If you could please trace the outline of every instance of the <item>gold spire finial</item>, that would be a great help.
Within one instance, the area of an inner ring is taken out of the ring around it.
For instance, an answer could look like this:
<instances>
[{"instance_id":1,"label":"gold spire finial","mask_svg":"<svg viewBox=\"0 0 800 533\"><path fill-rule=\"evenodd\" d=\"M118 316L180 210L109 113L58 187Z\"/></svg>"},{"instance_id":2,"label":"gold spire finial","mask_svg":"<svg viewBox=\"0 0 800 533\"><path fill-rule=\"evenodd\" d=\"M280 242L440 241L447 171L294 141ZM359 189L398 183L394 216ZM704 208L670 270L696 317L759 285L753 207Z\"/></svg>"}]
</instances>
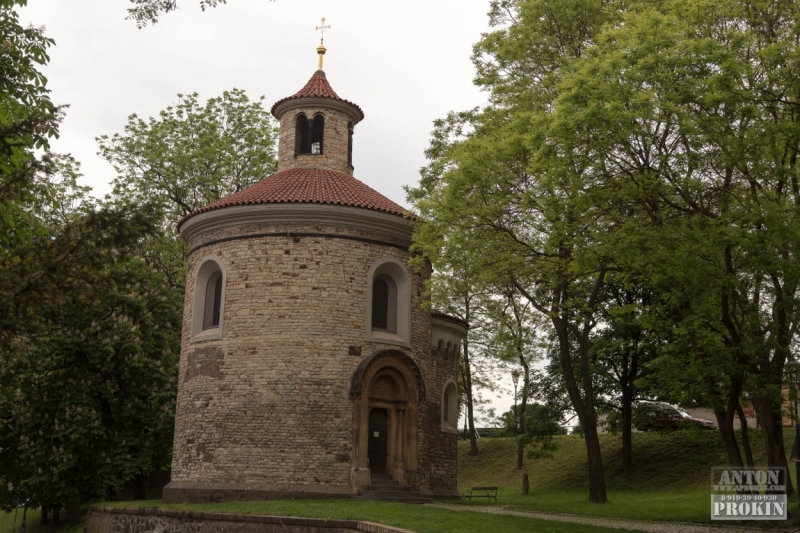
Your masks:
<instances>
[{"instance_id":1,"label":"gold spire finial","mask_svg":"<svg viewBox=\"0 0 800 533\"><path fill-rule=\"evenodd\" d=\"M324 44L324 32L332 27L330 25L326 25L325 21L326 19L322 17L320 26L316 26L316 31L320 31L321 35L320 45L317 48L317 52L319 56L318 61L318 70L323 71L323 57L326 51Z\"/></svg>"}]
</instances>

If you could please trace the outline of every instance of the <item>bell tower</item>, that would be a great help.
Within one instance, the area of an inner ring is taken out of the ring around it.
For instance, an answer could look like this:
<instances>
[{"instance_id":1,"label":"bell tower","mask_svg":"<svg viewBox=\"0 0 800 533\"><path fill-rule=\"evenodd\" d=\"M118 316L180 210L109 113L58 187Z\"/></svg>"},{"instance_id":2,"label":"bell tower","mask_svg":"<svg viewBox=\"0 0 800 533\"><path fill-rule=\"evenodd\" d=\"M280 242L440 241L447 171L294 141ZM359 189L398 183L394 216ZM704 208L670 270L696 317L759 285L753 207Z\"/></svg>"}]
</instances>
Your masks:
<instances>
[{"instance_id":1,"label":"bell tower","mask_svg":"<svg viewBox=\"0 0 800 533\"><path fill-rule=\"evenodd\" d=\"M326 50L323 39L317 48L318 58L318 69L302 89L293 95L280 100L273 105L271 112L280 123L277 172L297 168L312 168L341 172L352 176L354 168L352 163L354 126L364 118L364 114L358 105L340 98L330 85L323 69L323 58ZM324 23L316 29L323 31L328 28Z\"/></svg>"}]
</instances>

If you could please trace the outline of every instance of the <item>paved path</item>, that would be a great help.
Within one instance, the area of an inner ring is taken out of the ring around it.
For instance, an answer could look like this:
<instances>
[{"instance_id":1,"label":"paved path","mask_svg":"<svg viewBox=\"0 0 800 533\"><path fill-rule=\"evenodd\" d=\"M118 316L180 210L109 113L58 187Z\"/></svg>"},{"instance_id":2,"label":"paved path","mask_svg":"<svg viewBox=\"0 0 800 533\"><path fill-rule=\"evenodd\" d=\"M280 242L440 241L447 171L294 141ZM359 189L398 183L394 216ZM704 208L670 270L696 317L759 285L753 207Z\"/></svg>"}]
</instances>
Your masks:
<instances>
[{"instance_id":1,"label":"paved path","mask_svg":"<svg viewBox=\"0 0 800 533\"><path fill-rule=\"evenodd\" d=\"M428 506L456 511L477 512L535 518L544 520L575 523L612 528L629 531L640 531L648 533L723 533L727 531L734 533L764 533L764 529L719 525L721 526L691 524L687 523L642 521L624 519L529 511L513 510L489 506L472 506L437 503L433 503ZM800 533L800 528L772 530L773 531Z\"/></svg>"}]
</instances>

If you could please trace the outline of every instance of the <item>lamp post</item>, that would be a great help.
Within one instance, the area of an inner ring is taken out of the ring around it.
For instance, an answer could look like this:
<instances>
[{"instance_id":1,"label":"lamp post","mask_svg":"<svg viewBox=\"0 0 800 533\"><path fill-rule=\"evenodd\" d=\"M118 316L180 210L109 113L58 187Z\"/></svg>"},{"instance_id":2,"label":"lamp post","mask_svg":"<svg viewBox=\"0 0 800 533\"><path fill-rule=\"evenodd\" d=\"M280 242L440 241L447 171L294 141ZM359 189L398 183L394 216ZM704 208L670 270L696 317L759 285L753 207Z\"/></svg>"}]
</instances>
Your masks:
<instances>
[{"instance_id":1,"label":"lamp post","mask_svg":"<svg viewBox=\"0 0 800 533\"><path fill-rule=\"evenodd\" d=\"M514 436L517 437L519 427L518 423L517 402L517 388L518 382L520 375L519 371L515 370L511 373L514 386Z\"/></svg>"}]
</instances>

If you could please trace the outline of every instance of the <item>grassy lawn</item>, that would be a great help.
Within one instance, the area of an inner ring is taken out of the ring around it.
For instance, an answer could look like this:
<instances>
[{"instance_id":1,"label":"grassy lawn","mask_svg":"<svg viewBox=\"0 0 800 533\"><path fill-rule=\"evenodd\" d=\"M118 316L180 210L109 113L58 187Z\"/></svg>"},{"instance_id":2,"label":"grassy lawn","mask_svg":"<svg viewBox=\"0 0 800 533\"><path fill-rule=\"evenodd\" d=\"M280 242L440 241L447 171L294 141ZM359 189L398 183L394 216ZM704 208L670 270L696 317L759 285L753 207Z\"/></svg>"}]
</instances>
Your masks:
<instances>
[{"instance_id":1,"label":"grassy lawn","mask_svg":"<svg viewBox=\"0 0 800 533\"><path fill-rule=\"evenodd\" d=\"M26 529L28 533L48 533L56 531L51 525L42 526L40 512L36 509L29 509L27 513ZM19 532L22 518L23 510L20 508L17 515L15 524L14 512L8 513L0 511L0 533L11 533L13 531ZM85 523L87 508L82 507L82 514L83 522L79 525L72 527L66 526L66 512L62 510L62 526L58 529L58 533L83 533Z\"/></svg>"},{"instance_id":2,"label":"grassy lawn","mask_svg":"<svg viewBox=\"0 0 800 533\"><path fill-rule=\"evenodd\" d=\"M7 513L0 510L0 533L10 533L15 526L15 531L19 531L23 514L23 509L19 507L16 517L16 525L15 522L15 512ZM39 527L41 523L41 519L39 510L29 509L27 513L27 529L30 530Z\"/></svg>"},{"instance_id":3,"label":"grassy lawn","mask_svg":"<svg viewBox=\"0 0 800 533\"><path fill-rule=\"evenodd\" d=\"M620 529L614 529L548 521L521 517L493 515L478 513L452 511L408 504L400 504L372 501L342 499L338 500L286 500L259 502L230 502L210 504L164 504L159 501L139 502L114 502L113 505L136 507L157 507L163 509L186 509L199 511L288 516L296 516L333 519L365 520L412 530L418 533L492 533L496 532L511 533L619 533Z\"/></svg>"},{"instance_id":4,"label":"grassy lawn","mask_svg":"<svg viewBox=\"0 0 800 533\"><path fill-rule=\"evenodd\" d=\"M557 437L558 449L550 459L525 460L525 467L521 471L516 468L516 443L511 439L483 439L478 442L482 453L475 457L470 456L468 442L459 442L458 484L461 490L480 485L496 485L500 487L498 505L513 509L642 520L710 523L710 467L727 464L719 433L710 431L689 431L669 433L634 433L633 466L628 472L621 468L621 437L601 434L601 440L609 500L605 505L588 502L587 465L583 439L577 436ZM167 505L157 500L145 502L115 502L110 505L190 509L200 511L296 516L320 518L367 520L408 529L422 533L519 532L592 532L615 531L609 529L519 517L460 512L417 506L370 501L338 500L300 500ZM789 522L775 522L763 525L783 527L800 525L800 511L795 503L789 503ZM28 512L28 532L47 533L52 528L40 526L38 511ZM753 429L751 436L758 464L765 464L761 434ZM0 533L11 533L14 515L0 512ZM522 473L529 475L530 494L521 496ZM486 506L487 502L456 502L461 505ZM63 530L59 533L81 533L81 526ZM791 432L786 432L786 448L790 449L792 442ZM755 526L758 522L749 522L742 525ZM789 468L794 479L794 464ZM21 514L17 519L18 530Z\"/></svg>"},{"instance_id":5,"label":"grassy lawn","mask_svg":"<svg viewBox=\"0 0 800 533\"><path fill-rule=\"evenodd\" d=\"M607 482L609 502L605 505L588 502L588 469L583 438L578 436L558 437L559 448L551 459L525 460L525 466L521 471L516 468L516 443L511 439L480 439L481 454L476 457L469 456L469 442L459 442L459 490L478 485L496 485L500 487L498 503L515 509L659 521L710 522L710 467L726 464L726 456L718 432L704 431L687 431L668 433L635 433L633 443L633 466L628 473L621 468L621 436L600 435ZM800 525L800 512L796 503L789 503L789 522L775 522L775 526ZM521 490L523 472L529 475L530 495L522 496ZM761 434L751 429L751 440L754 448L761 447ZM755 455L756 464L766 464L763 456ZM786 435L786 447L790 449L793 435ZM488 505L477 502L464 505Z\"/></svg>"}]
</instances>

